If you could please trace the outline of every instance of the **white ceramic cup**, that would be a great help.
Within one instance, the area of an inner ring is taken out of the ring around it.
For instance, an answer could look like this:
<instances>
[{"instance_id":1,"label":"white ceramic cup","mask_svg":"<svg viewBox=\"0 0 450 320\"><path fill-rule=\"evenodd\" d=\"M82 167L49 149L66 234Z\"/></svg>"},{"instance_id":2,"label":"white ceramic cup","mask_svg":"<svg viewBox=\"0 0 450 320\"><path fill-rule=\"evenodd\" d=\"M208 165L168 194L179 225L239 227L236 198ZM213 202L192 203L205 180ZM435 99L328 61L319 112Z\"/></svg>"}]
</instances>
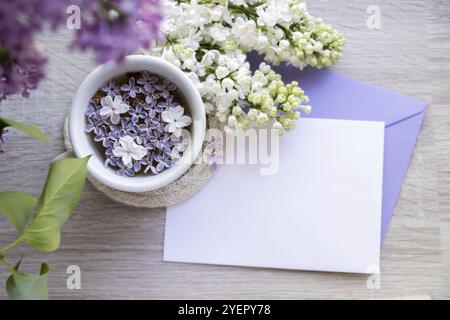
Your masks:
<instances>
[{"instance_id":1,"label":"white ceramic cup","mask_svg":"<svg viewBox=\"0 0 450 320\"><path fill-rule=\"evenodd\" d=\"M109 187L128 192L143 192L160 188L173 182L189 169L201 150L205 135L206 117L202 99L194 84L180 69L159 58L141 55L132 55L126 57L122 64L110 62L96 68L83 81L77 91L69 114L69 134L74 153L78 157L92 156L88 163L88 173L97 180ZM187 105L183 105L185 112L191 116L192 124L190 128L191 138L191 143L178 161L171 167L156 175L141 175L133 177L120 176L113 170L104 166L104 158L96 146L91 136L84 131L87 123L85 113L89 102L101 85L110 80L129 72L140 72L146 70L167 79L177 86Z\"/></svg>"}]
</instances>

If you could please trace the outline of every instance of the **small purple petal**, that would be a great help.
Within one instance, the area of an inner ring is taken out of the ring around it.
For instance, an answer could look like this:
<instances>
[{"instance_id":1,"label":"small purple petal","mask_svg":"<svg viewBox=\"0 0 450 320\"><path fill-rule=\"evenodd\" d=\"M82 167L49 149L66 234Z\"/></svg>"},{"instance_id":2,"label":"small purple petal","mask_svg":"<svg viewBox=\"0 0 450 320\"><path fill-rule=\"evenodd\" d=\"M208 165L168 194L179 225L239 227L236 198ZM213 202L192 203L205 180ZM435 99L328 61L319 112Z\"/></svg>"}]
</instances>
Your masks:
<instances>
[{"instance_id":1,"label":"small purple petal","mask_svg":"<svg viewBox=\"0 0 450 320\"><path fill-rule=\"evenodd\" d=\"M118 166L118 160L115 158L111 157L110 160L110 164L113 166Z\"/></svg>"},{"instance_id":2,"label":"small purple petal","mask_svg":"<svg viewBox=\"0 0 450 320\"><path fill-rule=\"evenodd\" d=\"M134 167L133 168L136 173L140 171L142 167L141 163L138 161L137 160L134 164Z\"/></svg>"},{"instance_id":3,"label":"small purple petal","mask_svg":"<svg viewBox=\"0 0 450 320\"><path fill-rule=\"evenodd\" d=\"M156 175L160 173L158 171L154 166L150 166L150 171L151 169L152 173Z\"/></svg>"},{"instance_id":4,"label":"small purple petal","mask_svg":"<svg viewBox=\"0 0 450 320\"><path fill-rule=\"evenodd\" d=\"M160 172L164 169L164 163L161 162L157 164L156 169L159 173Z\"/></svg>"},{"instance_id":5,"label":"small purple petal","mask_svg":"<svg viewBox=\"0 0 450 320\"><path fill-rule=\"evenodd\" d=\"M95 128L94 127L92 124L88 124L87 126L86 124L85 131L86 133L90 133L90 132L94 131Z\"/></svg>"}]
</instances>

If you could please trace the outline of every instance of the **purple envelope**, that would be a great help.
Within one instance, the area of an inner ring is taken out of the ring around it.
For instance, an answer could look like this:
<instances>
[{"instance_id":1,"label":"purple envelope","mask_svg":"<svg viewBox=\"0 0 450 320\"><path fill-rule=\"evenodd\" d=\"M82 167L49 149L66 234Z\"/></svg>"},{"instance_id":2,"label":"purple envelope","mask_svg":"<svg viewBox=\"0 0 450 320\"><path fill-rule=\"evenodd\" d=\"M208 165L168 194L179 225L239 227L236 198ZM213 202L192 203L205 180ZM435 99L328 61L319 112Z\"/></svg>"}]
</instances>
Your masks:
<instances>
[{"instance_id":1,"label":"purple envelope","mask_svg":"<svg viewBox=\"0 0 450 320\"><path fill-rule=\"evenodd\" d=\"M283 76L284 81L298 81L301 87L309 97L313 110L309 117L318 118L376 121L384 121L386 126L385 137L383 187L383 198L381 240L385 237L402 185L414 148L424 116L426 107L425 103L384 89L347 78L327 70L319 70L308 68L302 71L290 66L283 65L275 69ZM251 60L253 64L259 61L259 57L252 56Z\"/></svg>"}]
</instances>

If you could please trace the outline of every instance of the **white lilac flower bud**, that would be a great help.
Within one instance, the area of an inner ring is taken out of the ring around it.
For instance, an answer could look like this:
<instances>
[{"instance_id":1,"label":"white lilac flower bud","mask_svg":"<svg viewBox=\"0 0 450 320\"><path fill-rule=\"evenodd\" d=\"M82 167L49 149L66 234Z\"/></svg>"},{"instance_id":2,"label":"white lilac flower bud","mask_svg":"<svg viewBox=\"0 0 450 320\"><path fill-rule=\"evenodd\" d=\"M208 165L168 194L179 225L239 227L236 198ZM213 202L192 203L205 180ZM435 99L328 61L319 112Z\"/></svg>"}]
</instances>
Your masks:
<instances>
[{"instance_id":1,"label":"white lilac flower bud","mask_svg":"<svg viewBox=\"0 0 450 320\"><path fill-rule=\"evenodd\" d=\"M216 69L215 73L218 79L222 79L228 76L229 75L229 71L226 67L222 66L220 66Z\"/></svg>"},{"instance_id":2,"label":"white lilac flower bud","mask_svg":"<svg viewBox=\"0 0 450 320\"><path fill-rule=\"evenodd\" d=\"M237 47L237 43L235 41L231 40L228 40L224 42L223 47L225 51L231 51L236 49Z\"/></svg>"},{"instance_id":3,"label":"white lilac flower bud","mask_svg":"<svg viewBox=\"0 0 450 320\"><path fill-rule=\"evenodd\" d=\"M172 48L170 47L163 50L162 55L163 59L176 66L176 67L180 67L181 66L181 62L180 61L175 54Z\"/></svg>"},{"instance_id":4,"label":"white lilac flower bud","mask_svg":"<svg viewBox=\"0 0 450 320\"><path fill-rule=\"evenodd\" d=\"M314 51L314 47L310 44L307 44L304 50L307 55L311 55Z\"/></svg>"},{"instance_id":5,"label":"white lilac flower bud","mask_svg":"<svg viewBox=\"0 0 450 320\"><path fill-rule=\"evenodd\" d=\"M288 102L292 105L300 105L301 103L301 101L297 96L293 95L289 95L287 101L288 99Z\"/></svg>"},{"instance_id":6,"label":"white lilac flower bud","mask_svg":"<svg viewBox=\"0 0 450 320\"><path fill-rule=\"evenodd\" d=\"M266 74L271 71L271 69L270 65L265 64L267 63L262 62L259 66L259 70L263 72L265 74Z\"/></svg>"},{"instance_id":7,"label":"white lilac flower bud","mask_svg":"<svg viewBox=\"0 0 450 320\"><path fill-rule=\"evenodd\" d=\"M217 6L215 7L209 11L211 18L212 21L220 21L222 19L224 12L223 7Z\"/></svg>"},{"instance_id":8,"label":"white lilac flower bud","mask_svg":"<svg viewBox=\"0 0 450 320\"><path fill-rule=\"evenodd\" d=\"M296 42L299 42L302 38L303 40L303 33L299 31L294 31L292 34L292 40Z\"/></svg>"},{"instance_id":9,"label":"white lilac flower bud","mask_svg":"<svg viewBox=\"0 0 450 320\"><path fill-rule=\"evenodd\" d=\"M290 44L288 40L284 39L280 41L279 45L281 49L286 49L290 47Z\"/></svg>"},{"instance_id":10,"label":"white lilac flower bud","mask_svg":"<svg viewBox=\"0 0 450 320\"><path fill-rule=\"evenodd\" d=\"M281 123L277 121L274 122L272 127L275 129L282 129L283 127Z\"/></svg>"},{"instance_id":11,"label":"white lilac flower bud","mask_svg":"<svg viewBox=\"0 0 450 320\"><path fill-rule=\"evenodd\" d=\"M290 131L294 129L295 127L295 121L289 118L284 118L280 120L282 122L283 126L286 131Z\"/></svg>"},{"instance_id":12,"label":"white lilac flower bud","mask_svg":"<svg viewBox=\"0 0 450 320\"><path fill-rule=\"evenodd\" d=\"M228 58L227 60L227 56L223 55L220 55L218 59L218 64L221 66L225 66L227 62Z\"/></svg>"},{"instance_id":13,"label":"white lilac flower bud","mask_svg":"<svg viewBox=\"0 0 450 320\"><path fill-rule=\"evenodd\" d=\"M288 92L287 88L283 85L281 86L279 86L277 90L278 95L282 95L285 96L289 93Z\"/></svg>"},{"instance_id":14,"label":"white lilac flower bud","mask_svg":"<svg viewBox=\"0 0 450 320\"><path fill-rule=\"evenodd\" d=\"M267 36L263 35L260 35L257 39L257 46L263 47L269 45L269 42Z\"/></svg>"},{"instance_id":15,"label":"white lilac flower bud","mask_svg":"<svg viewBox=\"0 0 450 320\"><path fill-rule=\"evenodd\" d=\"M313 108L309 105L305 105L307 106L302 106L302 108L304 111L304 112L308 114L311 113L312 109Z\"/></svg>"},{"instance_id":16,"label":"white lilac flower bud","mask_svg":"<svg viewBox=\"0 0 450 320\"><path fill-rule=\"evenodd\" d=\"M321 52L323 49L323 44L320 42L316 42L314 45L314 51L319 52Z\"/></svg>"},{"instance_id":17,"label":"white lilac flower bud","mask_svg":"<svg viewBox=\"0 0 450 320\"><path fill-rule=\"evenodd\" d=\"M278 108L272 105L272 107L271 107L266 111L269 116L270 117L275 119L278 114Z\"/></svg>"},{"instance_id":18,"label":"white lilac flower bud","mask_svg":"<svg viewBox=\"0 0 450 320\"><path fill-rule=\"evenodd\" d=\"M276 99L275 101L276 103L280 103L280 104L285 102L286 100L286 95L282 94L279 94Z\"/></svg>"},{"instance_id":19,"label":"white lilac flower bud","mask_svg":"<svg viewBox=\"0 0 450 320\"><path fill-rule=\"evenodd\" d=\"M232 115L231 114L228 118L228 125L231 127L235 127L237 123L237 119L236 116Z\"/></svg>"},{"instance_id":20,"label":"white lilac flower bud","mask_svg":"<svg viewBox=\"0 0 450 320\"><path fill-rule=\"evenodd\" d=\"M239 64L236 60L232 59L228 59L226 63L226 67L229 71L230 72L236 71L239 67Z\"/></svg>"},{"instance_id":21,"label":"white lilac flower bud","mask_svg":"<svg viewBox=\"0 0 450 320\"><path fill-rule=\"evenodd\" d=\"M258 111L257 110L252 108L252 109L249 110L248 115L249 119L253 121L257 119L258 115Z\"/></svg>"},{"instance_id":22,"label":"white lilac flower bud","mask_svg":"<svg viewBox=\"0 0 450 320\"><path fill-rule=\"evenodd\" d=\"M217 41L221 42L226 40L230 34L230 30L227 28L219 24L214 24L212 28L210 28L209 33L209 35L214 39L212 40Z\"/></svg>"},{"instance_id":23,"label":"white lilac flower bud","mask_svg":"<svg viewBox=\"0 0 450 320\"><path fill-rule=\"evenodd\" d=\"M243 112L242 108L239 106L235 106L234 108L233 106L232 113L233 115L238 116L242 114Z\"/></svg>"},{"instance_id":24,"label":"white lilac flower bud","mask_svg":"<svg viewBox=\"0 0 450 320\"><path fill-rule=\"evenodd\" d=\"M222 88L228 91L232 90L234 86L234 81L229 78L226 78L222 80Z\"/></svg>"},{"instance_id":25,"label":"white lilac flower bud","mask_svg":"<svg viewBox=\"0 0 450 320\"><path fill-rule=\"evenodd\" d=\"M183 64L183 68L187 69L191 69L191 71L194 67L196 63L197 62L193 59L189 58L189 59L184 60Z\"/></svg>"},{"instance_id":26,"label":"white lilac flower bud","mask_svg":"<svg viewBox=\"0 0 450 320\"><path fill-rule=\"evenodd\" d=\"M275 28L275 39L273 39L277 42L281 40L284 36L285 35L282 29L277 28L276 30Z\"/></svg>"},{"instance_id":27,"label":"white lilac flower bud","mask_svg":"<svg viewBox=\"0 0 450 320\"><path fill-rule=\"evenodd\" d=\"M293 109L292 105L288 102L282 104L282 108L285 112L289 112Z\"/></svg>"},{"instance_id":28,"label":"white lilac flower bud","mask_svg":"<svg viewBox=\"0 0 450 320\"><path fill-rule=\"evenodd\" d=\"M213 51L207 51L209 52L205 53L201 61L201 64L206 67L211 66L213 63L215 59L215 55Z\"/></svg>"},{"instance_id":29,"label":"white lilac flower bud","mask_svg":"<svg viewBox=\"0 0 450 320\"><path fill-rule=\"evenodd\" d=\"M257 120L258 124L263 125L267 123L269 119L268 115L262 112L260 112L257 117Z\"/></svg>"}]
</instances>

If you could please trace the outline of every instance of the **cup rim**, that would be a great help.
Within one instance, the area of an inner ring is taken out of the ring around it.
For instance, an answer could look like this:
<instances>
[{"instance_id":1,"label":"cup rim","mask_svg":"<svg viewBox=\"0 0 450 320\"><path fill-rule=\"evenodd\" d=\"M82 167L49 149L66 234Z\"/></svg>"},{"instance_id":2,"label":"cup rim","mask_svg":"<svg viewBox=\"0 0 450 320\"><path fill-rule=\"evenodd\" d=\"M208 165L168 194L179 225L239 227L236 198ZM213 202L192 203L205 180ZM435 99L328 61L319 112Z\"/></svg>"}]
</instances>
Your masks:
<instances>
[{"instance_id":1,"label":"cup rim","mask_svg":"<svg viewBox=\"0 0 450 320\"><path fill-rule=\"evenodd\" d=\"M89 73L77 90L69 112L69 134L73 150L76 156L81 158L93 154L87 165L88 173L98 181L111 188L128 192L144 192L160 188L169 184L184 174L191 166L202 149L206 128L206 114L201 96L194 84L183 71L164 60L153 56L137 55L129 55L119 64L112 61L99 66ZM184 95L188 109L193 120L191 127L191 143L182 156L173 166L156 175L145 175L133 177L119 176L110 168L104 168L103 160L95 154L99 151L94 147L91 136L83 130L86 123L85 111L89 101L102 84L128 72L138 72L146 70L158 74L174 83Z\"/></svg>"}]
</instances>

